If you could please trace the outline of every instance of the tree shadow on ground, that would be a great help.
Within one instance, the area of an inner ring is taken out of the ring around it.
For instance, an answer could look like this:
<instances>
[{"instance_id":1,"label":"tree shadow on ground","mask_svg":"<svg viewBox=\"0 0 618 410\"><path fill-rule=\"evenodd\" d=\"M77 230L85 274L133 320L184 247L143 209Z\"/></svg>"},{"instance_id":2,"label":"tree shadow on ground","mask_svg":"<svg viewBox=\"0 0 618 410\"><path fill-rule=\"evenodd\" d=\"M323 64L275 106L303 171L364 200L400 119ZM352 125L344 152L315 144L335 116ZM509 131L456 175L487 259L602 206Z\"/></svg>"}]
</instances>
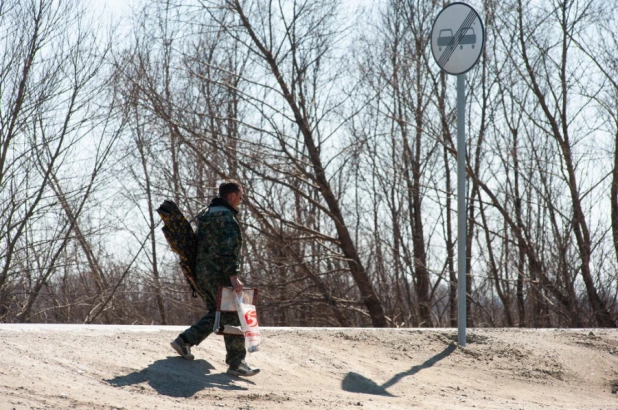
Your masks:
<instances>
[{"instance_id":1,"label":"tree shadow on ground","mask_svg":"<svg viewBox=\"0 0 618 410\"><path fill-rule=\"evenodd\" d=\"M405 377L414 375L421 370L429 368L448 356L456 350L456 345L451 344L440 353L432 357L420 365L414 366L409 370L396 374L389 380L383 384L379 385L373 381L359 374L350 371L344 378L342 382L342 389L349 392L388 396L393 397L393 395L385 390L397 383Z\"/></svg>"},{"instance_id":2,"label":"tree shadow on ground","mask_svg":"<svg viewBox=\"0 0 618 410\"><path fill-rule=\"evenodd\" d=\"M179 357L168 357L165 359L157 360L142 370L133 372L126 375L120 376L105 381L116 387L135 385L146 382L161 395L187 398L204 389L216 388L226 390L246 390L248 389L233 384L235 378L223 373L209 374L215 367L205 360L188 361ZM244 379L247 383L253 383Z\"/></svg>"}]
</instances>

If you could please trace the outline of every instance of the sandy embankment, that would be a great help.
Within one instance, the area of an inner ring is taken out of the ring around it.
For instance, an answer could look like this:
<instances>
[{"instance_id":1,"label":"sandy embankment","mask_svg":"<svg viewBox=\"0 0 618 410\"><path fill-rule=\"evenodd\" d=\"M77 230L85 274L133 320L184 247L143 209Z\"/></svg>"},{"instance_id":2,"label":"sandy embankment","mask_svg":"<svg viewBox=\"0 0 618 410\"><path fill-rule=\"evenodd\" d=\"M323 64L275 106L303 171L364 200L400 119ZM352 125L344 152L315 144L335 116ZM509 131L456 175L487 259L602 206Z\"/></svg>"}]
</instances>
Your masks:
<instances>
[{"instance_id":1,"label":"sandy embankment","mask_svg":"<svg viewBox=\"0 0 618 410\"><path fill-rule=\"evenodd\" d=\"M204 409L217 408L240 409L358 408L373 409L468 409L618 409L618 395L611 392L618 387L618 331L606 329L564 330L470 329L467 348L456 348L457 333L452 329L388 329L332 329L262 328L264 342L261 351L249 356L250 363L263 369L259 375L246 379L227 377L222 338L213 335L194 350L196 361L187 361L176 356L168 344L184 327L128 326L33 325L0 324L0 409Z\"/></svg>"}]
</instances>

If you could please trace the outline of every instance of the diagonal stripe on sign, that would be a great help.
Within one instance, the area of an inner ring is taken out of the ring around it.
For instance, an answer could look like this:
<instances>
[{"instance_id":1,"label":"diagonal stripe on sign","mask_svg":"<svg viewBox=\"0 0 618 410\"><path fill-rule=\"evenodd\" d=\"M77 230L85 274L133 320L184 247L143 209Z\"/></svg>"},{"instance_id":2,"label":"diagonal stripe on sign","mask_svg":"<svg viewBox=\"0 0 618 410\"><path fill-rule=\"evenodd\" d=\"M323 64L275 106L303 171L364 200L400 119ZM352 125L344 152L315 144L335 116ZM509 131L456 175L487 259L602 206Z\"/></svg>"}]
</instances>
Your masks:
<instances>
[{"instance_id":1,"label":"diagonal stripe on sign","mask_svg":"<svg viewBox=\"0 0 618 410\"><path fill-rule=\"evenodd\" d=\"M466 29L470 27L476 16L475 11L471 10L464 20L459 28L456 32L451 39L449 43L446 47L444 52L438 61L439 65L443 68L450 58L463 37L462 32Z\"/></svg>"},{"instance_id":2,"label":"diagonal stripe on sign","mask_svg":"<svg viewBox=\"0 0 618 410\"><path fill-rule=\"evenodd\" d=\"M444 52L438 61L439 67L444 67L459 44L462 38L463 38L462 34L463 30L469 28L476 17L476 13L472 9L464 20L459 28L452 38L448 45L446 47Z\"/></svg>"}]
</instances>

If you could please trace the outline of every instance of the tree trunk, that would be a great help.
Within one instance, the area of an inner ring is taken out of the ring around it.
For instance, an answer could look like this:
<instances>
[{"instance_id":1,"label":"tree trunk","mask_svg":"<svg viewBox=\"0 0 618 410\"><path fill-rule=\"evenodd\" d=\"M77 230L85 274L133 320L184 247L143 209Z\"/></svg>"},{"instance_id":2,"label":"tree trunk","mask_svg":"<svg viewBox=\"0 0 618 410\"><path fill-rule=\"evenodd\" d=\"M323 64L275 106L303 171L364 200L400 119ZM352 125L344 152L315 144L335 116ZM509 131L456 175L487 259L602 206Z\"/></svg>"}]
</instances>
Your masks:
<instances>
[{"instance_id":1,"label":"tree trunk","mask_svg":"<svg viewBox=\"0 0 618 410\"><path fill-rule=\"evenodd\" d=\"M321 162L319 151L315 143L312 128L307 118L303 116L298 102L285 81L275 58L269 49L265 47L257 36L240 3L235 0L233 6L240 18L243 26L266 62L279 85L284 98L292 111L297 125L303 137L313 169L315 178L323 198L327 204L339 238L341 249L347 261L351 273L360 292L362 301L369 313L374 327L387 327L387 322L381 301L373 287L372 282L363 265L358 254L340 208L339 203L333 192L326 176L325 170Z\"/></svg>"}]
</instances>

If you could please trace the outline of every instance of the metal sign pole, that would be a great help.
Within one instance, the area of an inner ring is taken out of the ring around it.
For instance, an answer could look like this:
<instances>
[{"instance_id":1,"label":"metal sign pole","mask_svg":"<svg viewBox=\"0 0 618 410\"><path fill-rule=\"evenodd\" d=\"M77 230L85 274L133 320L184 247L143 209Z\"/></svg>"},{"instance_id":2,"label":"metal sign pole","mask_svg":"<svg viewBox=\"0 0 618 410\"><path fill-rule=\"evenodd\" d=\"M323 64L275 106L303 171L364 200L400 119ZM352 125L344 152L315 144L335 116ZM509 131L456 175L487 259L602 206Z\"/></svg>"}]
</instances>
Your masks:
<instances>
[{"instance_id":1,"label":"metal sign pole","mask_svg":"<svg viewBox=\"0 0 618 410\"><path fill-rule=\"evenodd\" d=\"M467 281L466 268L466 237L467 233L466 222L467 211L466 204L466 151L465 128L465 73L471 69L479 60L485 43L485 32L482 20L477 12L467 4L459 2L455 2L446 6L438 15L434 21L431 36L431 50L434 58L439 67L448 74L457 76L457 184L458 204L457 208L458 232L458 290L457 294L458 304L458 345L466 347L466 327L467 323L466 300Z\"/></svg>"},{"instance_id":2,"label":"metal sign pole","mask_svg":"<svg viewBox=\"0 0 618 410\"><path fill-rule=\"evenodd\" d=\"M457 185L458 199L458 293L458 342L459 346L466 347L466 237L467 233L466 224L466 151L465 128L465 74L461 74L457 76L457 173L458 181Z\"/></svg>"}]
</instances>

